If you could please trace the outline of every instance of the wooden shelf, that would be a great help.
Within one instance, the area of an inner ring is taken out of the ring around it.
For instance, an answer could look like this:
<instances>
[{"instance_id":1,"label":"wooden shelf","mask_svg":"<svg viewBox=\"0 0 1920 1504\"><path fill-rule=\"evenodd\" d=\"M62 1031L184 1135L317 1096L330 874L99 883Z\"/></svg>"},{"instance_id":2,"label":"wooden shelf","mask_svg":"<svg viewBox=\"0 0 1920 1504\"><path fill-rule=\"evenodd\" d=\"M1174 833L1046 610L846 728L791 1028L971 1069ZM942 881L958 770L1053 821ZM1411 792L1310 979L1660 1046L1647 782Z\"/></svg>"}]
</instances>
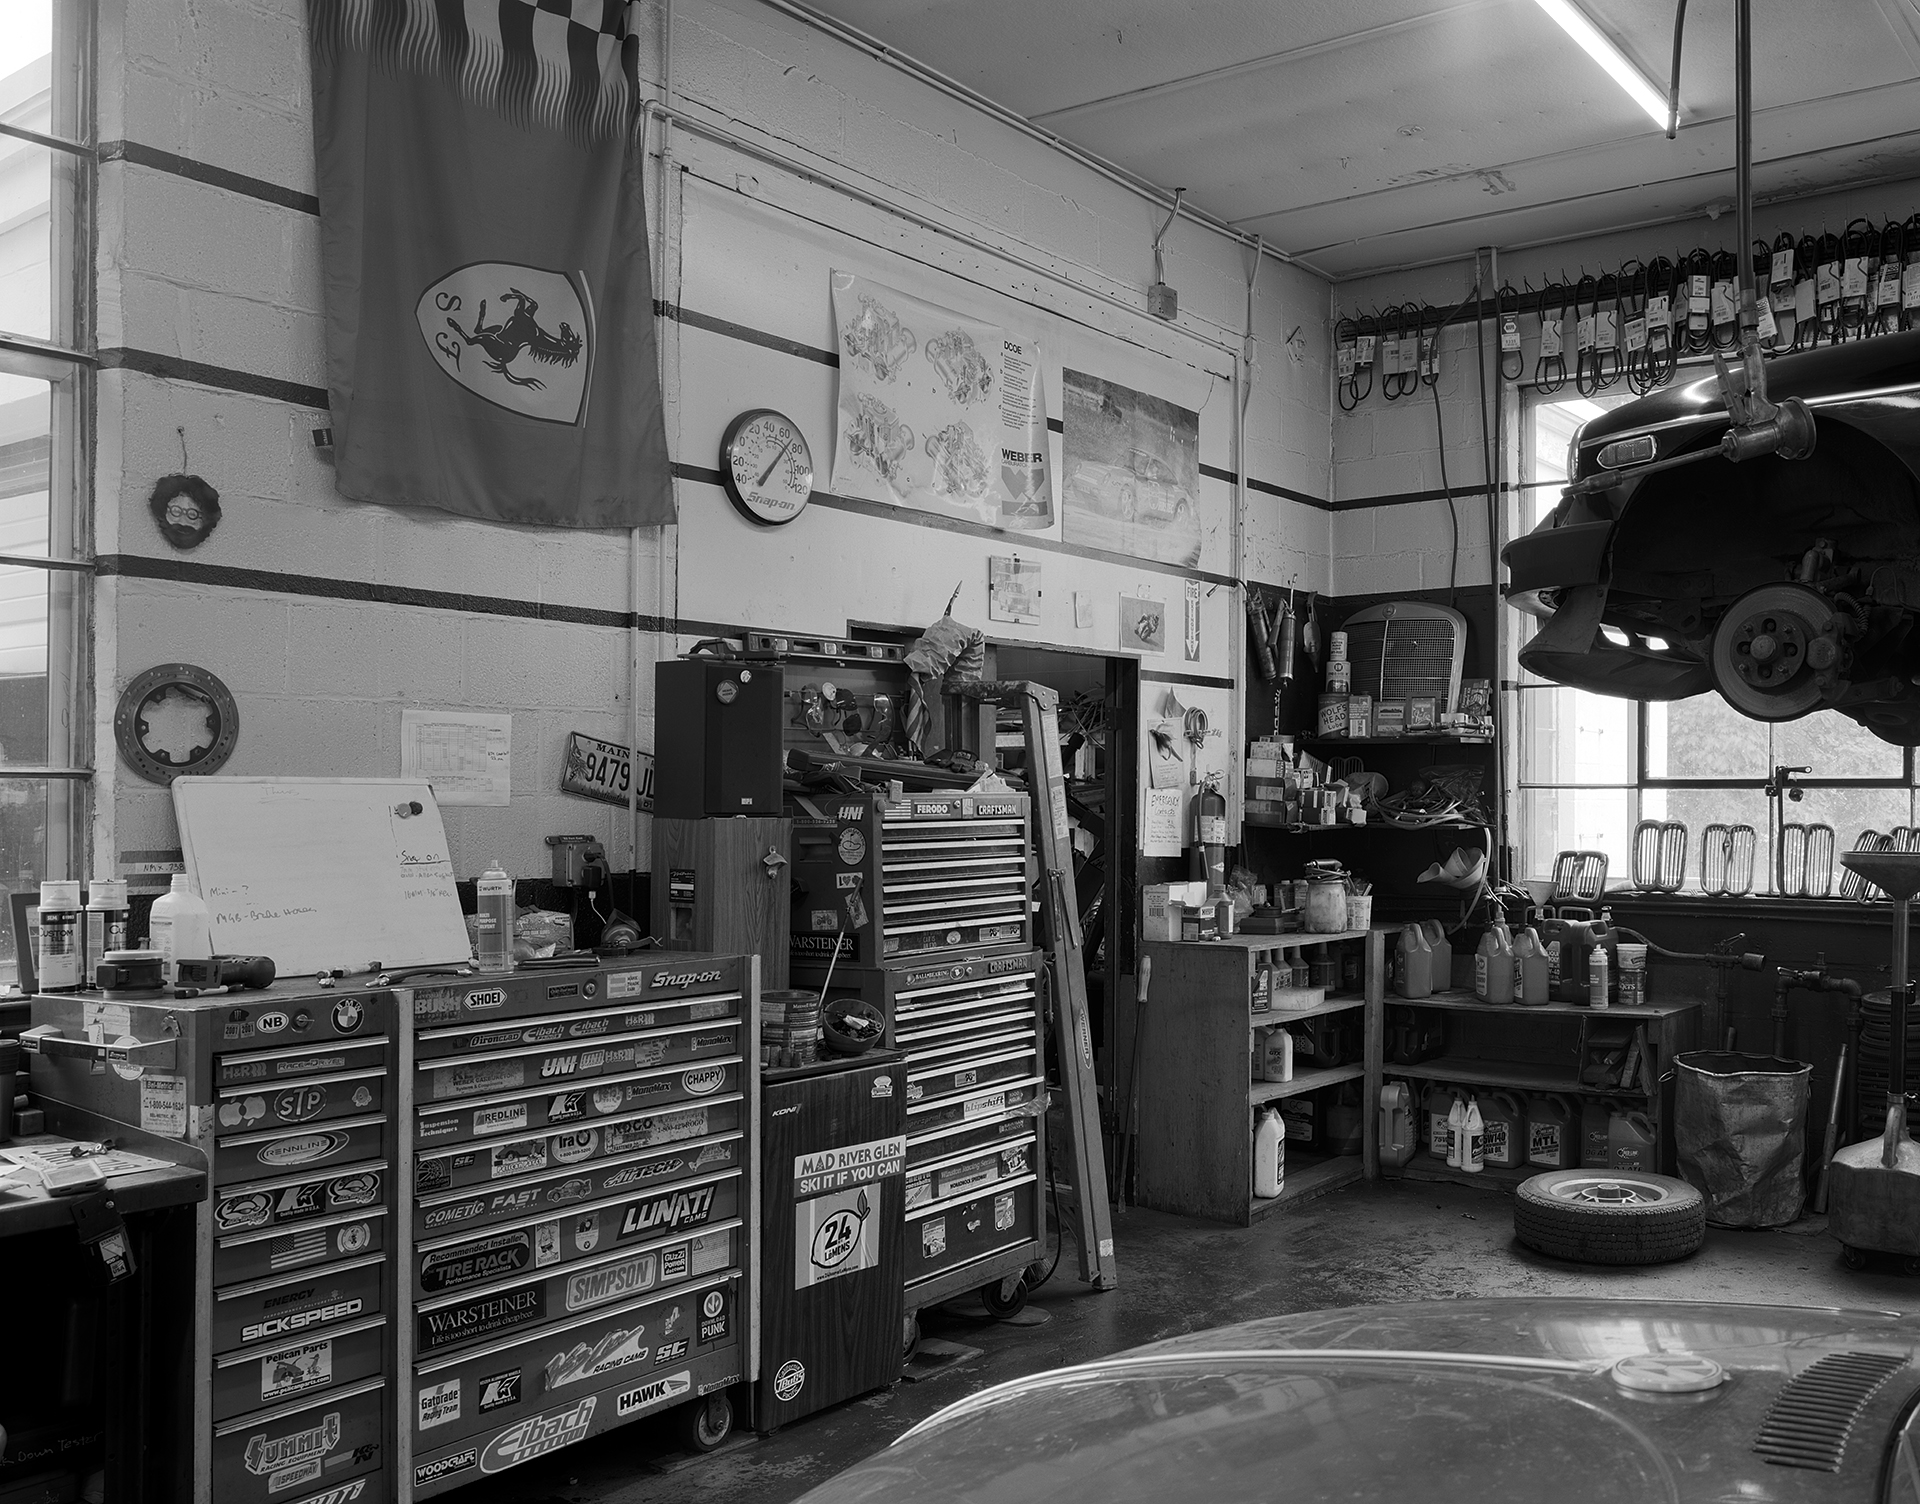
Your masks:
<instances>
[{"instance_id":1,"label":"wooden shelf","mask_svg":"<svg viewBox=\"0 0 1920 1504\"><path fill-rule=\"evenodd\" d=\"M1250 1011L1250 1027L1269 1027L1274 1024L1364 1008L1366 1001L1364 996L1349 994L1328 999L1308 1009L1271 1009L1263 1011Z\"/></svg>"},{"instance_id":2,"label":"wooden shelf","mask_svg":"<svg viewBox=\"0 0 1920 1504\"><path fill-rule=\"evenodd\" d=\"M1280 1196L1270 1198L1255 1196L1251 1198L1250 1216L1255 1219L1280 1208L1357 1181L1362 1177L1363 1167L1360 1155L1343 1155L1314 1163L1297 1170L1286 1167Z\"/></svg>"},{"instance_id":3,"label":"wooden shelf","mask_svg":"<svg viewBox=\"0 0 1920 1504\"><path fill-rule=\"evenodd\" d=\"M1505 1015L1555 1018L1588 1017L1598 1020L1613 1018L1641 1020L1669 1018L1703 1006L1699 1000L1628 1007L1611 1006L1599 1008L1556 1001L1538 1005L1498 1004L1482 1000L1467 990L1453 989L1416 999L1405 998L1389 991L1384 999L1386 1006L1429 1007L1461 1011L1495 1013Z\"/></svg>"},{"instance_id":4,"label":"wooden shelf","mask_svg":"<svg viewBox=\"0 0 1920 1504\"><path fill-rule=\"evenodd\" d=\"M1492 745L1493 738L1489 735L1456 736L1437 734L1409 734L1398 736L1338 737L1301 735L1298 740L1305 744L1326 746L1415 744L1420 745Z\"/></svg>"},{"instance_id":5,"label":"wooden shelf","mask_svg":"<svg viewBox=\"0 0 1920 1504\"><path fill-rule=\"evenodd\" d=\"M1647 1092L1632 1088L1588 1086L1550 1073L1547 1067L1527 1068L1509 1061L1442 1057L1413 1064L1397 1064L1389 1060L1383 1063L1383 1076L1430 1080L1529 1091L1566 1093L1590 1096L1646 1098Z\"/></svg>"},{"instance_id":6,"label":"wooden shelf","mask_svg":"<svg viewBox=\"0 0 1920 1504\"><path fill-rule=\"evenodd\" d=\"M1203 949L1213 948L1258 951L1298 948L1302 946L1365 939L1369 930L1353 930L1334 933L1298 931L1276 934L1241 932L1218 939L1191 941L1150 940L1143 943L1154 945L1173 945L1189 949Z\"/></svg>"},{"instance_id":7,"label":"wooden shelf","mask_svg":"<svg viewBox=\"0 0 1920 1504\"><path fill-rule=\"evenodd\" d=\"M1421 1150L1405 1166L1395 1167L1382 1163L1381 1170L1382 1176L1420 1181L1466 1184L1506 1191L1544 1171L1538 1165L1525 1165L1509 1168L1488 1165L1480 1172L1471 1173L1451 1167Z\"/></svg>"},{"instance_id":8,"label":"wooden shelf","mask_svg":"<svg viewBox=\"0 0 1920 1504\"><path fill-rule=\"evenodd\" d=\"M1370 820L1363 824L1340 823L1331 825L1284 823L1279 817L1256 812L1243 812L1243 823L1248 826L1300 834L1333 833L1355 833L1365 831L1393 831L1410 832L1468 830L1484 831L1490 827L1480 822L1447 821L1418 825L1406 825L1383 820Z\"/></svg>"},{"instance_id":9,"label":"wooden shelf","mask_svg":"<svg viewBox=\"0 0 1920 1504\"><path fill-rule=\"evenodd\" d=\"M1363 1065L1357 1061L1346 1065L1296 1070L1293 1080L1282 1083L1256 1082L1249 1087L1248 1100L1250 1105L1257 1106L1280 1099L1299 1095L1339 1083L1362 1079Z\"/></svg>"}]
</instances>

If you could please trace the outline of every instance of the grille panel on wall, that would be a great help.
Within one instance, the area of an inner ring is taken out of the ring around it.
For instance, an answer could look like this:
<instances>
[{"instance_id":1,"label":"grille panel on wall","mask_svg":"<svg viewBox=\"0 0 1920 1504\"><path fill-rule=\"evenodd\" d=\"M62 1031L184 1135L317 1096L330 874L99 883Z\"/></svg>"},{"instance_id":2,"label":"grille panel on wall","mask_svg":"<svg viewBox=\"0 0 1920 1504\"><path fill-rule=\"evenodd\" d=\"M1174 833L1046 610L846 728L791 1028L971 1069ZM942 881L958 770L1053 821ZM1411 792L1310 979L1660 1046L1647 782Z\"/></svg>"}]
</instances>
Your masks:
<instances>
[{"instance_id":1,"label":"grille panel on wall","mask_svg":"<svg viewBox=\"0 0 1920 1504\"><path fill-rule=\"evenodd\" d=\"M1417 602L1393 602L1361 609L1345 622L1354 693L1387 699L1434 698L1438 712L1457 709L1466 637L1466 619L1453 608Z\"/></svg>"}]
</instances>

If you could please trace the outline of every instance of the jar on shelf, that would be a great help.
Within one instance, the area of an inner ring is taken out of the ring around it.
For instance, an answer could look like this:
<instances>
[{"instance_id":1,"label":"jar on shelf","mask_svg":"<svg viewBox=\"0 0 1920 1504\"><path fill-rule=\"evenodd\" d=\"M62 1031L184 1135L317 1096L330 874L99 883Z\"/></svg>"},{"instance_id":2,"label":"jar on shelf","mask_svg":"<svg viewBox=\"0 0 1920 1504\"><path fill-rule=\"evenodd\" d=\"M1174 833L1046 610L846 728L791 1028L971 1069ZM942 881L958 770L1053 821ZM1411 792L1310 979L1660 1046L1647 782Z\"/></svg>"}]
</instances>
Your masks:
<instances>
[{"instance_id":1,"label":"jar on shelf","mask_svg":"<svg viewBox=\"0 0 1920 1504\"><path fill-rule=\"evenodd\" d=\"M1349 885L1344 877L1327 874L1314 874L1307 881L1307 900L1305 910L1305 929L1312 933L1341 933L1347 928Z\"/></svg>"}]
</instances>

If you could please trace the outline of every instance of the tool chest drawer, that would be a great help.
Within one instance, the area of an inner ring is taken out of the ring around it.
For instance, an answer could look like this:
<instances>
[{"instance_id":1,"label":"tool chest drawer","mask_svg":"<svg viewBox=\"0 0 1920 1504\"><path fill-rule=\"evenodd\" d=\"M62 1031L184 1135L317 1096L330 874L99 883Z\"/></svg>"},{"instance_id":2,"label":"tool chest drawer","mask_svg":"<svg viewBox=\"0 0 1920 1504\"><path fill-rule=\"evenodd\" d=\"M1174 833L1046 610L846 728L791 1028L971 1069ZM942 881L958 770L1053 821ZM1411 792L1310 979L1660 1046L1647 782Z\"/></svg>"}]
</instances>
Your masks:
<instances>
[{"instance_id":1,"label":"tool chest drawer","mask_svg":"<svg viewBox=\"0 0 1920 1504\"><path fill-rule=\"evenodd\" d=\"M745 983L746 963L741 957L677 956L673 953L657 953L643 960L609 961L600 966L564 970L531 968L498 977L467 977L455 983L434 983L409 988L407 1005L414 1027L423 1033L462 1023L489 1024L541 1015L567 1016L623 1004L643 1004L665 1010L682 1001L701 1008L715 1006L729 993L734 1006ZM699 1021L695 1013L673 1021Z\"/></svg>"},{"instance_id":2,"label":"tool chest drawer","mask_svg":"<svg viewBox=\"0 0 1920 1504\"><path fill-rule=\"evenodd\" d=\"M214 1293L211 1345L216 1356L244 1346L279 1342L384 1313L385 1256L369 1255L349 1261L219 1288Z\"/></svg>"},{"instance_id":3,"label":"tool chest drawer","mask_svg":"<svg viewBox=\"0 0 1920 1504\"><path fill-rule=\"evenodd\" d=\"M213 1229L217 1237L336 1215L385 1202L390 1172L384 1162L376 1161L319 1173L275 1178L224 1187L214 1196Z\"/></svg>"},{"instance_id":4,"label":"tool chest drawer","mask_svg":"<svg viewBox=\"0 0 1920 1504\"><path fill-rule=\"evenodd\" d=\"M216 1359L213 1380L213 1415L216 1422L382 1375L390 1342L384 1316L375 1316L226 1354Z\"/></svg>"},{"instance_id":5,"label":"tool chest drawer","mask_svg":"<svg viewBox=\"0 0 1920 1504\"><path fill-rule=\"evenodd\" d=\"M249 1282L305 1267L384 1251L387 1245L389 1219L387 1207L375 1206L361 1212L319 1218L284 1230L273 1228L216 1239L212 1275L217 1287Z\"/></svg>"},{"instance_id":6,"label":"tool chest drawer","mask_svg":"<svg viewBox=\"0 0 1920 1504\"><path fill-rule=\"evenodd\" d=\"M1040 1083L1037 1078L1028 1078L1013 1084L975 1089L962 1094L908 1105L907 1133L910 1149L916 1137L957 1124L1000 1119L1029 1112L1036 1100Z\"/></svg>"},{"instance_id":7,"label":"tool chest drawer","mask_svg":"<svg viewBox=\"0 0 1920 1504\"><path fill-rule=\"evenodd\" d=\"M601 1130L553 1136L565 1139L568 1158L557 1158L550 1139L517 1140L493 1146L477 1146L421 1163L416 1169L416 1186L421 1189L414 1220L415 1236L428 1241L448 1231L484 1227L536 1209L554 1213L614 1196L741 1165L745 1138L738 1130L738 1108L715 1110L715 1117L732 1120L728 1132L660 1150L589 1159Z\"/></svg>"},{"instance_id":8,"label":"tool chest drawer","mask_svg":"<svg viewBox=\"0 0 1920 1504\"><path fill-rule=\"evenodd\" d=\"M378 1113L333 1120L320 1125L232 1134L217 1139L212 1156L214 1185L221 1186L299 1170L326 1168L369 1159L385 1159L389 1151L388 1118Z\"/></svg>"},{"instance_id":9,"label":"tool chest drawer","mask_svg":"<svg viewBox=\"0 0 1920 1504\"><path fill-rule=\"evenodd\" d=\"M217 1504L295 1504L377 1470L384 1460L385 1412L391 1400L383 1380L374 1379L303 1402L215 1425L212 1453L212 1492Z\"/></svg>"},{"instance_id":10,"label":"tool chest drawer","mask_svg":"<svg viewBox=\"0 0 1920 1504\"><path fill-rule=\"evenodd\" d=\"M422 1030L416 1041L416 1061L427 1062L469 1055L569 1043L590 1043L607 1037L644 1031L678 1029L741 1017L741 995L735 991L655 1004L621 1006L495 1023Z\"/></svg>"},{"instance_id":11,"label":"tool chest drawer","mask_svg":"<svg viewBox=\"0 0 1920 1504\"><path fill-rule=\"evenodd\" d=\"M983 1153L973 1150L962 1151L908 1171L905 1186L906 1208L909 1213L934 1203L982 1193L996 1184L1032 1174L1036 1167L1033 1161L1035 1136L1030 1133Z\"/></svg>"},{"instance_id":12,"label":"tool chest drawer","mask_svg":"<svg viewBox=\"0 0 1920 1504\"><path fill-rule=\"evenodd\" d=\"M1038 1235L1036 1177L1029 1175L994 1187L983 1194L936 1202L907 1212L906 1281L909 1293L917 1283L1008 1247L1035 1240Z\"/></svg>"},{"instance_id":13,"label":"tool chest drawer","mask_svg":"<svg viewBox=\"0 0 1920 1504\"><path fill-rule=\"evenodd\" d=\"M739 1093L743 1082L742 1061L736 1056L677 1067L672 1066L603 1077L589 1084L500 1093L453 1104L416 1107L415 1141L424 1152L451 1144L578 1124L587 1125L598 1119L632 1115L642 1109Z\"/></svg>"},{"instance_id":14,"label":"tool chest drawer","mask_svg":"<svg viewBox=\"0 0 1920 1504\"><path fill-rule=\"evenodd\" d=\"M955 1062L942 1062L923 1069L918 1058L910 1056L906 1092L907 1104L931 1102L969 1094L976 1099L982 1089L1005 1081L1030 1079L1038 1069L1038 1046L1030 1041L1024 1048L1019 1046Z\"/></svg>"},{"instance_id":15,"label":"tool chest drawer","mask_svg":"<svg viewBox=\"0 0 1920 1504\"><path fill-rule=\"evenodd\" d=\"M541 1046L526 1045L466 1055L424 1065L417 1070L416 1100L425 1104L489 1095L531 1086L556 1085L740 1053L739 1022L715 1020L640 1033L611 1036L586 1043L567 1041Z\"/></svg>"},{"instance_id":16,"label":"tool chest drawer","mask_svg":"<svg viewBox=\"0 0 1920 1504\"><path fill-rule=\"evenodd\" d=\"M375 1071L384 1073L389 1062L389 1043L384 1037L307 1042L285 1047L224 1053L214 1057L214 1085L223 1098L228 1088L278 1089L279 1085L297 1078L334 1076L345 1073Z\"/></svg>"},{"instance_id":17,"label":"tool chest drawer","mask_svg":"<svg viewBox=\"0 0 1920 1504\"><path fill-rule=\"evenodd\" d=\"M969 1150L985 1150L1005 1141L1033 1132L1033 1118L1024 1110L1012 1110L996 1116L954 1123L910 1133L907 1144L906 1161L909 1170Z\"/></svg>"},{"instance_id":18,"label":"tool chest drawer","mask_svg":"<svg viewBox=\"0 0 1920 1504\"><path fill-rule=\"evenodd\" d=\"M254 1085L240 1085L220 1088L216 1099L215 1130L218 1139L330 1122L343 1117L382 1113L386 1104L387 1072L383 1065L365 1069Z\"/></svg>"}]
</instances>

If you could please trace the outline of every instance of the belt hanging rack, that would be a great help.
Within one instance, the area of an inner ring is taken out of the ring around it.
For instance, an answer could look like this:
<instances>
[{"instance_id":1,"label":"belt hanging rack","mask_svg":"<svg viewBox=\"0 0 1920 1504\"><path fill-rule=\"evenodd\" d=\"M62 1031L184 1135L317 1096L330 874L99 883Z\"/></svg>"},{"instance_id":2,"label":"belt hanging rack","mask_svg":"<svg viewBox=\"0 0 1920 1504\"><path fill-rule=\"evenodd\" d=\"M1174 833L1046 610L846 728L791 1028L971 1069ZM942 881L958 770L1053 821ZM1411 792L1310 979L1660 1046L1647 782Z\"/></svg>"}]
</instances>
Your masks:
<instances>
[{"instance_id":1,"label":"belt hanging rack","mask_svg":"<svg viewBox=\"0 0 1920 1504\"><path fill-rule=\"evenodd\" d=\"M1597 311L1599 282L1597 278L1584 272L1574 289L1574 310L1576 322L1576 348L1575 381L1576 391L1584 396L1592 396L1600 390L1595 341L1595 315ZM1582 313L1583 306L1589 310Z\"/></svg>"},{"instance_id":2,"label":"belt hanging rack","mask_svg":"<svg viewBox=\"0 0 1920 1504\"><path fill-rule=\"evenodd\" d=\"M1710 341L1712 349L1724 351L1734 349L1739 343L1737 316L1738 302L1739 264L1738 257L1733 251L1721 250L1711 258L1712 298L1710 313Z\"/></svg>"},{"instance_id":3,"label":"belt hanging rack","mask_svg":"<svg viewBox=\"0 0 1920 1504\"><path fill-rule=\"evenodd\" d=\"M1569 291L1564 279L1545 287L1541 295L1542 327L1539 353L1536 360L1534 377L1537 390L1546 394L1557 392L1565 385L1568 373L1565 351L1566 330L1565 323ZM1549 302L1555 311L1548 314Z\"/></svg>"},{"instance_id":4,"label":"belt hanging rack","mask_svg":"<svg viewBox=\"0 0 1920 1504\"><path fill-rule=\"evenodd\" d=\"M1841 285L1843 248L1841 238L1829 232L1823 232L1816 243L1815 257L1816 273L1816 346L1837 344L1841 338Z\"/></svg>"},{"instance_id":5,"label":"belt hanging rack","mask_svg":"<svg viewBox=\"0 0 1920 1504\"><path fill-rule=\"evenodd\" d=\"M1890 219L1879 230L1879 254L1872 283L1869 333L1875 335L1898 332L1902 327L1902 290L1904 263L1905 233L1901 221Z\"/></svg>"},{"instance_id":6,"label":"belt hanging rack","mask_svg":"<svg viewBox=\"0 0 1920 1504\"><path fill-rule=\"evenodd\" d=\"M1871 290L1871 268L1877 259L1879 234L1868 219L1857 217L1849 222L1842 237L1842 259L1840 321L1841 339L1851 340L1864 337L1867 331Z\"/></svg>"}]
</instances>

